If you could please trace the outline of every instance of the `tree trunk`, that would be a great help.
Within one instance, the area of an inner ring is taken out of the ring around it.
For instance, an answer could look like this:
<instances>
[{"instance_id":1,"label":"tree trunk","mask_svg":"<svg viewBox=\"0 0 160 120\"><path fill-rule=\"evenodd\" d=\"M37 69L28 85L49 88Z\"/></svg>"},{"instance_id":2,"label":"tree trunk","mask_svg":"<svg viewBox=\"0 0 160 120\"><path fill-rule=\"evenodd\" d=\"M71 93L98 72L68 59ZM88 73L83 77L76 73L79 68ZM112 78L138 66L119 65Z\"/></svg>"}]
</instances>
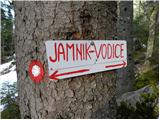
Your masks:
<instances>
[{"instance_id":1,"label":"tree trunk","mask_svg":"<svg viewBox=\"0 0 160 120\"><path fill-rule=\"evenodd\" d=\"M117 29L118 39L121 40L126 40L127 42L127 64L128 64L126 68L121 69L117 70L118 77L117 78L117 86L116 91L117 97L121 96L123 93L128 92L133 90L133 86L135 81L134 76L134 68L133 51L134 44L133 39L133 32L132 34L133 26L133 1L121 1L119 2L118 3L118 14Z\"/></svg>"},{"instance_id":2,"label":"tree trunk","mask_svg":"<svg viewBox=\"0 0 160 120\"><path fill-rule=\"evenodd\" d=\"M156 29L158 24L157 21L158 23L158 15L159 11L158 13L159 9L158 6L158 2L156 2L153 4L154 6L153 10L149 18L149 35L147 45L148 43L147 48L146 56L145 65L145 71L143 71L143 72L147 71L152 68L151 64L151 60L153 56L153 51L154 53L155 48L157 48L158 42L157 42L156 41L156 39L158 40L156 37L156 31L159 29ZM157 55L156 55L155 57L155 58L159 58L157 57L156 56L159 56ZM155 45L155 42L157 43Z\"/></svg>"},{"instance_id":3,"label":"tree trunk","mask_svg":"<svg viewBox=\"0 0 160 120\"><path fill-rule=\"evenodd\" d=\"M112 36L116 34L116 18L117 2L77 2L37 2L14 1L15 15L15 35L17 67L18 79L18 86L19 102L21 114L21 118L113 118L116 112L115 107L115 97L116 75L114 70L111 75L107 72L98 73L89 75L61 80L57 82L52 81L48 79L47 75L43 78L43 82L39 84L35 84L28 76L28 67L30 62L35 59L39 60L43 63L46 75L47 73L48 67L45 46L44 41L51 39L57 40L86 39L111 39Z\"/></svg>"}]
</instances>

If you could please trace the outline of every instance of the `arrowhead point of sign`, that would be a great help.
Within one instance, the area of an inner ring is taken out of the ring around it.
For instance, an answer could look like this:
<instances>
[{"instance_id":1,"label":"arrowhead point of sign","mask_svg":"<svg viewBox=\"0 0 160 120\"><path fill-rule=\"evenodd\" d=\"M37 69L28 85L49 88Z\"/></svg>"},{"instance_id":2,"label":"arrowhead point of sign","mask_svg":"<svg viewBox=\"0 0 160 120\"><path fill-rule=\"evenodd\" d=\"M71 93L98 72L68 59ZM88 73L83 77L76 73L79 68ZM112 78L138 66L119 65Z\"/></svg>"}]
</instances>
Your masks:
<instances>
[{"instance_id":1,"label":"arrowhead point of sign","mask_svg":"<svg viewBox=\"0 0 160 120\"><path fill-rule=\"evenodd\" d=\"M110 65L105 66L105 68L110 68L119 66L126 67L127 63L123 60L122 62L124 63Z\"/></svg>"},{"instance_id":2,"label":"arrowhead point of sign","mask_svg":"<svg viewBox=\"0 0 160 120\"><path fill-rule=\"evenodd\" d=\"M54 80L58 80L57 76L58 70L56 70L53 74L48 77L52 79Z\"/></svg>"},{"instance_id":3,"label":"arrowhead point of sign","mask_svg":"<svg viewBox=\"0 0 160 120\"><path fill-rule=\"evenodd\" d=\"M126 63L123 59L123 67L126 67Z\"/></svg>"}]
</instances>

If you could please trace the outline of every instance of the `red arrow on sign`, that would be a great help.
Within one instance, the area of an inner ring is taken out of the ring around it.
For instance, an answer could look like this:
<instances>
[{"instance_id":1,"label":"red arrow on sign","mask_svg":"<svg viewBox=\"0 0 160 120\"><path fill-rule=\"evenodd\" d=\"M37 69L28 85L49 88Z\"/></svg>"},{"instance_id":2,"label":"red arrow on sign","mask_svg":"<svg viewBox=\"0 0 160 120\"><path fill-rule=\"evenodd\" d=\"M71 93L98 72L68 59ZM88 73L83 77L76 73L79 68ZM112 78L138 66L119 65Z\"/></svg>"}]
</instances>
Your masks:
<instances>
[{"instance_id":1,"label":"red arrow on sign","mask_svg":"<svg viewBox=\"0 0 160 120\"><path fill-rule=\"evenodd\" d=\"M58 74L58 70L56 70L53 74L48 77L55 80L59 80L58 79L57 77L67 75L79 73L86 72L90 70L88 69L83 69L79 70L70 72L62 73Z\"/></svg>"},{"instance_id":2,"label":"red arrow on sign","mask_svg":"<svg viewBox=\"0 0 160 120\"><path fill-rule=\"evenodd\" d=\"M126 66L126 62L125 61L121 61L124 63L110 65L104 67L106 68L110 68L114 67L121 66L125 67Z\"/></svg>"}]
</instances>

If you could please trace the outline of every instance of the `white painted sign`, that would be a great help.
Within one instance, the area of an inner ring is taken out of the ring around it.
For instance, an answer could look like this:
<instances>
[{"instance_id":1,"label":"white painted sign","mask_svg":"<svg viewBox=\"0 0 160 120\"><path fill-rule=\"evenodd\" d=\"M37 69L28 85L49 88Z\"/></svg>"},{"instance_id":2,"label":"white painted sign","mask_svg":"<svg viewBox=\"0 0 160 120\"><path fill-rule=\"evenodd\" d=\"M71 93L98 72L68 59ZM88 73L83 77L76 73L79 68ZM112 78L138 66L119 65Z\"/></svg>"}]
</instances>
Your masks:
<instances>
[{"instance_id":1,"label":"white painted sign","mask_svg":"<svg viewBox=\"0 0 160 120\"><path fill-rule=\"evenodd\" d=\"M96 40L92 41L86 40L66 40L64 41L60 40L56 41L51 40L53 41L47 41L45 42L46 46L47 57L49 68L49 75L50 79L56 80L78 76L88 74L99 72L126 67L127 65L127 48L126 41L124 40Z\"/></svg>"}]
</instances>

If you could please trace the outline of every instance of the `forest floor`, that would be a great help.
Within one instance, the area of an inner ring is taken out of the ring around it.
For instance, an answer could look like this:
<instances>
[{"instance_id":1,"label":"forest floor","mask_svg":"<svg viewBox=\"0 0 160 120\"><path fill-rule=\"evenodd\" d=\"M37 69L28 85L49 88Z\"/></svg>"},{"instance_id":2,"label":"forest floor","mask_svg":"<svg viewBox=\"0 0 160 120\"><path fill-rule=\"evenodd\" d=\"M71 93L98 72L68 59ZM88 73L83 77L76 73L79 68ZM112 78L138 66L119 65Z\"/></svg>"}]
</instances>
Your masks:
<instances>
[{"instance_id":1,"label":"forest floor","mask_svg":"<svg viewBox=\"0 0 160 120\"><path fill-rule=\"evenodd\" d=\"M0 65L0 91L2 88L3 84L7 83L8 84L14 84L12 83L17 82L17 78L16 65L13 64L15 60L12 60L8 62ZM0 105L0 111L2 111L4 107L4 105Z\"/></svg>"}]
</instances>

